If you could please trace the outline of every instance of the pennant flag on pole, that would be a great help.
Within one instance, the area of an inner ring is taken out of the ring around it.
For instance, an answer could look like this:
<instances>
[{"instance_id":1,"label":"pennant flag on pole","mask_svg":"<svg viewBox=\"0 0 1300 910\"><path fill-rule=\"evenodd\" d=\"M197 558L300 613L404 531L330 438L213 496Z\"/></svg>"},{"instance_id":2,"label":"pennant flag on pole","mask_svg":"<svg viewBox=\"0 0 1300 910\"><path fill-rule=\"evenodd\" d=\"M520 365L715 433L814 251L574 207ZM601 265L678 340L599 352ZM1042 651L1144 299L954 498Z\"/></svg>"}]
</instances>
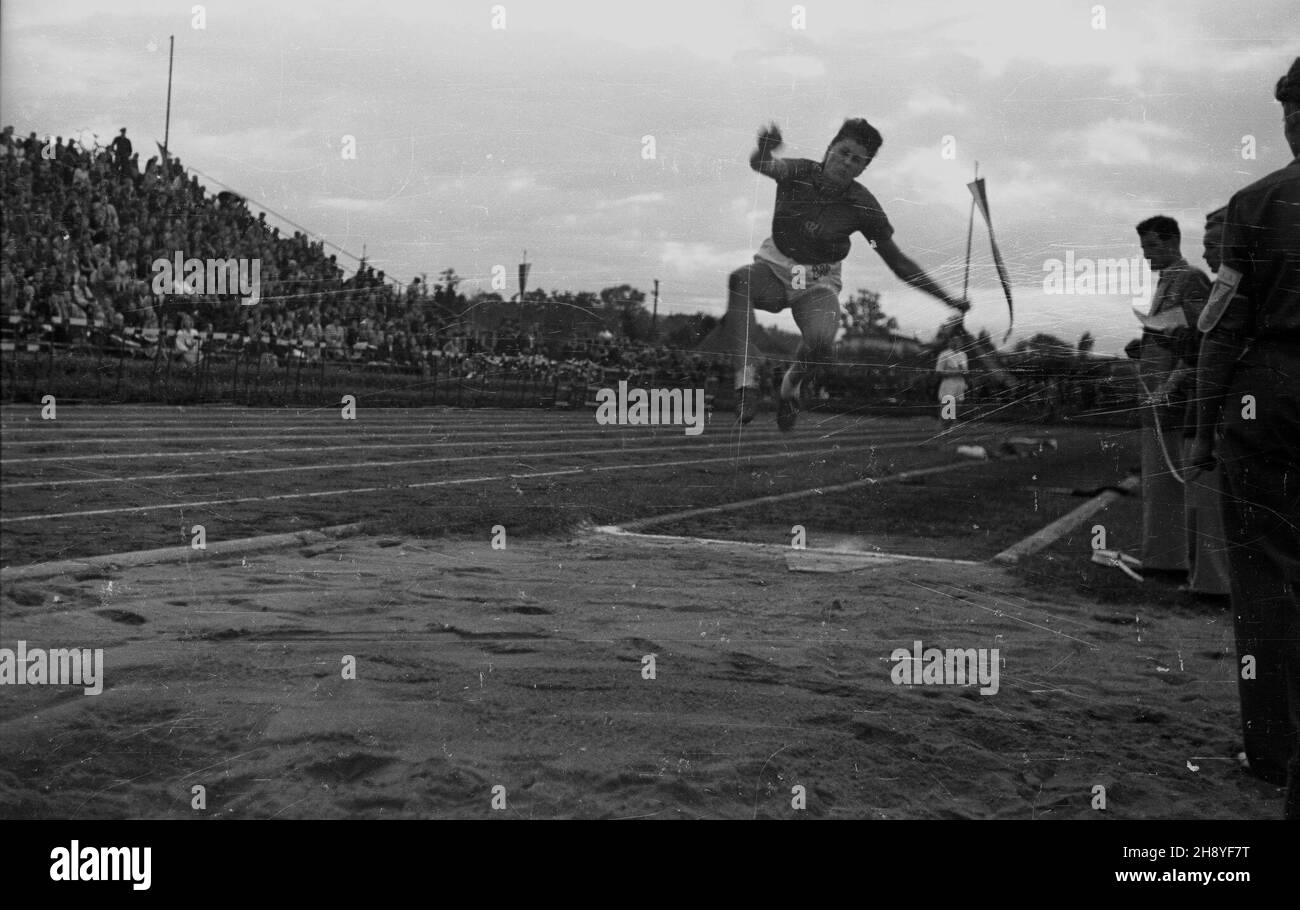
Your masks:
<instances>
[{"instance_id":1,"label":"pennant flag on pole","mask_svg":"<svg viewBox=\"0 0 1300 910\"><path fill-rule=\"evenodd\" d=\"M989 233L991 248L995 264L1008 306L1010 320L1008 329L1002 340L1006 341L1010 336L1014 322L1014 310L1011 291L1006 269L993 233L987 198L985 190L985 178L979 178L967 185L974 198L975 203L984 217Z\"/></svg>"}]
</instances>

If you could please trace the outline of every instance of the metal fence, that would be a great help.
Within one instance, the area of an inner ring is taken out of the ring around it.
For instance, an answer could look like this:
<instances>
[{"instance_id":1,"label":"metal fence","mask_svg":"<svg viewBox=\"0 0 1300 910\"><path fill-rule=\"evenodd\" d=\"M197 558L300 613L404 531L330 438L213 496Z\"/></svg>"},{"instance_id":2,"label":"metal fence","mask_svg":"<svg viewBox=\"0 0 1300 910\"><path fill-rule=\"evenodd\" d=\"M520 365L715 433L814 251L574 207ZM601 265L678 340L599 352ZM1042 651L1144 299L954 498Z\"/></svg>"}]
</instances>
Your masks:
<instances>
[{"instance_id":1,"label":"metal fence","mask_svg":"<svg viewBox=\"0 0 1300 910\"><path fill-rule=\"evenodd\" d=\"M172 405L218 403L265 406L336 406L346 394L371 406L527 407L594 408L596 390L630 378L643 387L686 389L706 385L711 400L714 380L704 381L680 371L582 370L555 363L531 364L512 357L497 365L488 357L422 356L412 363L378 359L376 346L361 341L343 350L325 343L298 342L278 348L269 335L255 340L237 334L215 333L202 337L202 347L190 361L175 348L176 332L153 329L98 330L85 319L52 320L23 332L10 332L0 343L4 400L38 402L47 394L61 401L148 402Z\"/></svg>"}]
</instances>

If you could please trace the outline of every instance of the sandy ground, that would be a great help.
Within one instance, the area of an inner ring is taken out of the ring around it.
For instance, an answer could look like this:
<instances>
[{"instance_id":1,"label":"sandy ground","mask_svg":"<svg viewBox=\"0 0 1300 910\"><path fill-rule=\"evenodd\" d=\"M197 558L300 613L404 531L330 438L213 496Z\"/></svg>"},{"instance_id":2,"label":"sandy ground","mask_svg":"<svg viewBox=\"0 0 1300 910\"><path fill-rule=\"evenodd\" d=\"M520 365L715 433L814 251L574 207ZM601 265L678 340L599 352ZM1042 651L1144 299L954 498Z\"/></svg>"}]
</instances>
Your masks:
<instances>
[{"instance_id":1,"label":"sandy ground","mask_svg":"<svg viewBox=\"0 0 1300 910\"><path fill-rule=\"evenodd\" d=\"M106 685L98 697L64 686L6 686L0 704L0 817L427 817L1274 818L1280 814L1279 791L1243 774L1233 759L1239 740L1231 622L1226 610L1141 612L1068 598L1051 602L1004 571L987 565L875 560L765 547L619 538L589 530L572 539L509 539L503 551L481 541L357 538L291 550L15 582L4 587L0 645L103 647ZM997 695L980 695L975 687L894 685L890 653L919 639L928 647L998 648L1003 659ZM806 788L806 809L791 807L795 786ZM654 654L655 679L643 678L643 657ZM194 786L205 788L206 808L192 808ZM1105 811L1091 808L1098 784L1105 788ZM356 680L342 678L348 656L356 659ZM496 786L504 787L505 809L491 807Z\"/></svg>"}]
</instances>

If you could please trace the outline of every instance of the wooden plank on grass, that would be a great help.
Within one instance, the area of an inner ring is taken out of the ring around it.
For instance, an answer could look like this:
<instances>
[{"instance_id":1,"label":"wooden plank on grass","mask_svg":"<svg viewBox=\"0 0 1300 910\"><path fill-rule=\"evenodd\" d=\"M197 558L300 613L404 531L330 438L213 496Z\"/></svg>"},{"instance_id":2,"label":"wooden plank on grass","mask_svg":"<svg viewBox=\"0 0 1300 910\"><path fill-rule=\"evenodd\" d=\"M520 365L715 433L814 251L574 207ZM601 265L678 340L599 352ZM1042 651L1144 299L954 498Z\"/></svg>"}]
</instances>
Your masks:
<instances>
[{"instance_id":1,"label":"wooden plank on grass","mask_svg":"<svg viewBox=\"0 0 1300 910\"><path fill-rule=\"evenodd\" d=\"M1094 497L1074 510L993 557L993 563L1009 566L1017 564L1020 560L1045 548L1124 495L1133 491L1140 483L1140 476L1131 475L1118 485L1117 489L1106 491Z\"/></svg>"}]
</instances>

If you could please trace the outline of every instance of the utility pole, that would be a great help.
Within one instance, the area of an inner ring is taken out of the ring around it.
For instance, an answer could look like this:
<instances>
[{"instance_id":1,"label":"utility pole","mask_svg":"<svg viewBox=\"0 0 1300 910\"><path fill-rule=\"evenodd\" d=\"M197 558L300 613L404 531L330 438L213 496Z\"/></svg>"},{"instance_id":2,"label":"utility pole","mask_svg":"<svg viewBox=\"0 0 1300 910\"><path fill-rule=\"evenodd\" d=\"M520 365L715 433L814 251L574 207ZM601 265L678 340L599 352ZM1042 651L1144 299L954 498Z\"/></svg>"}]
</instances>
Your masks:
<instances>
[{"instance_id":1,"label":"utility pole","mask_svg":"<svg viewBox=\"0 0 1300 910\"><path fill-rule=\"evenodd\" d=\"M657 340L657 310L659 299L659 279L655 278L654 283L652 320L652 329L651 338L652 342Z\"/></svg>"},{"instance_id":2,"label":"utility pole","mask_svg":"<svg viewBox=\"0 0 1300 910\"><path fill-rule=\"evenodd\" d=\"M170 109L171 104L174 49L174 34L169 39L169 65L165 122L165 131L163 147L163 171L165 175L170 176L170 171L168 150L169 144Z\"/></svg>"}]
</instances>

